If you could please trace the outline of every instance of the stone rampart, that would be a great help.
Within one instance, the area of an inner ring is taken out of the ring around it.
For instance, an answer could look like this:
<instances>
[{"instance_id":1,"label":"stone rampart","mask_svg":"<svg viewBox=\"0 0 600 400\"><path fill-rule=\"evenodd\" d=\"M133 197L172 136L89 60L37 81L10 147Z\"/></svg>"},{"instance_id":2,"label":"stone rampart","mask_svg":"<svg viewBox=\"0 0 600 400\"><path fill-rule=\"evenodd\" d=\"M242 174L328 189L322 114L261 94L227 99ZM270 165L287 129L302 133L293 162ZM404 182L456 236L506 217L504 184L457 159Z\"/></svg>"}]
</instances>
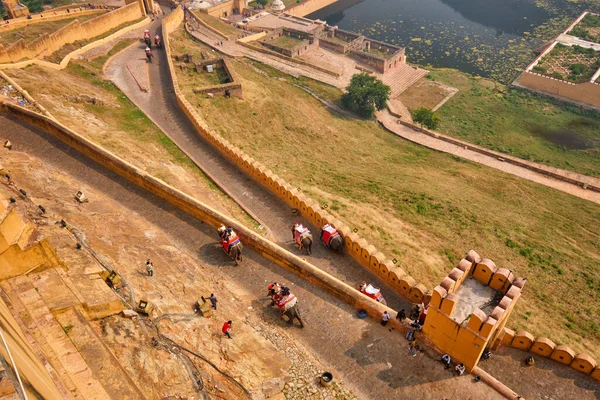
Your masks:
<instances>
[{"instance_id":1,"label":"stone rampart","mask_svg":"<svg viewBox=\"0 0 600 400\"><path fill-rule=\"evenodd\" d=\"M26 43L22 40L17 41L7 48L0 45L0 63L16 62L23 59L40 58L51 54L67 44L80 40L86 40L100 35L120 25L140 18L143 16L137 3L132 3L128 5L84 22L80 23L76 20L63 27L55 32L48 34L44 34L31 42Z\"/></svg>"},{"instance_id":2,"label":"stone rampart","mask_svg":"<svg viewBox=\"0 0 600 400\"><path fill-rule=\"evenodd\" d=\"M310 14L318 10L336 2L338 0L305 0L293 5L286 9L286 14L294 16L302 17Z\"/></svg>"},{"instance_id":3,"label":"stone rampart","mask_svg":"<svg viewBox=\"0 0 600 400\"><path fill-rule=\"evenodd\" d=\"M31 14L32 19L22 18L9 20L7 24L3 21L0 25L0 34L5 32L24 27L29 25L48 22L55 21L89 15L106 13L107 9L85 9L82 11L76 10L70 13L61 10L57 15L53 15L54 10L58 10L60 8L56 8L39 14Z\"/></svg>"}]
</instances>

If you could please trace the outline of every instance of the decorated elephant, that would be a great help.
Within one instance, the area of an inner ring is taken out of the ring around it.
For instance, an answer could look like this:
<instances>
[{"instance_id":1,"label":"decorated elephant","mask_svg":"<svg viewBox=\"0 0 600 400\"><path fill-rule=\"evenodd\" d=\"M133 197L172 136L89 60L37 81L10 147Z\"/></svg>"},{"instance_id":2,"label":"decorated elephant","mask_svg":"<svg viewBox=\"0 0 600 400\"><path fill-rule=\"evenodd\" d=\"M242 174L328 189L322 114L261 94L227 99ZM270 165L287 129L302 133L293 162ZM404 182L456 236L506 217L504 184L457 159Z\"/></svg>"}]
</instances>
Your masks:
<instances>
[{"instance_id":1,"label":"decorated elephant","mask_svg":"<svg viewBox=\"0 0 600 400\"><path fill-rule=\"evenodd\" d=\"M299 247L300 250L305 250L306 254L309 255L311 254L312 243L313 241L311 232L305 227L301 224L296 223L291 229L292 230L293 238L296 243Z\"/></svg>"}]
</instances>

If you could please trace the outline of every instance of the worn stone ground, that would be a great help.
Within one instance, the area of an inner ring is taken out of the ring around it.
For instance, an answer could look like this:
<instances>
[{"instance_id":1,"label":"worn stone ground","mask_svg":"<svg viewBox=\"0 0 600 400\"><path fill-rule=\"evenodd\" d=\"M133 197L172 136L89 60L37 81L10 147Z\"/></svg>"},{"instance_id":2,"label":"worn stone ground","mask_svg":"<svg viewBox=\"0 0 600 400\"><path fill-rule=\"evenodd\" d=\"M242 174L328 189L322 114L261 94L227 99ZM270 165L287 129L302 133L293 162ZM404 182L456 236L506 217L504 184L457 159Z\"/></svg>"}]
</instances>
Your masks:
<instances>
[{"instance_id":1,"label":"worn stone ground","mask_svg":"<svg viewBox=\"0 0 600 400\"><path fill-rule=\"evenodd\" d=\"M325 398L351 398L344 390L350 389L360 399L401 398L438 399L442 398L493 399L501 397L486 385L474 382L471 376L455 377L438 362L436 353L425 351L412 358L401 335L379 325L377 321L357 319L351 307L248 250L242 267L233 267L216 242L213 230L93 163L45 134L0 115L0 124L5 128L0 139L10 138L14 145L14 151L2 153L2 161L18 184L34 197L44 198L44 206L85 231L89 243L123 274L135 289L136 297L151 300L163 313L191 313L192 301L213 291L221 300L215 318L184 321L174 328L165 320L165 332L211 357L222 352L224 357L214 361L241 379L249 372L236 369L237 357L251 357L254 341L248 339L257 333L273 337L274 347L289 348L291 342L301 349L285 356L274 353L268 357L285 357L292 360L292 380L285 388L286 399ZM264 297L266 285L273 280L287 282L298 297L307 327L288 327ZM106 340L131 373L144 365L151 373L159 368L151 356L132 358L139 334L124 331L110 342L106 333ZM337 388L335 393L322 393L315 380L317 373L325 369L332 371L337 381L342 381L347 389ZM87 188L90 201L81 207L72 206L72 192L83 183ZM225 319L234 320L233 340L226 342L218 332ZM148 257L155 261L155 276L148 279L143 270L143 262ZM12 162L14 155L23 150L31 159ZM168 378L157 374L161 385L166 385Z\"/></svg>"},{"instance_id":2,"label":"worn stone ground","mask_svg":"<svg viewBox=\"0 0 600 400\"><path fill-rule=\"evenodd\" d=\"M570 399L585 400L600 399L600 382L594 380L590 377L569 367L558 363L550 359L509 347L503 347L493 354L490 359L479 363L479 367L483 369L513 389L526 399L542 399L553 400ZM524 360L528 355L533 355L535 360L535 367L529 367L525 365Z\"/></svg>"}]
</instances>

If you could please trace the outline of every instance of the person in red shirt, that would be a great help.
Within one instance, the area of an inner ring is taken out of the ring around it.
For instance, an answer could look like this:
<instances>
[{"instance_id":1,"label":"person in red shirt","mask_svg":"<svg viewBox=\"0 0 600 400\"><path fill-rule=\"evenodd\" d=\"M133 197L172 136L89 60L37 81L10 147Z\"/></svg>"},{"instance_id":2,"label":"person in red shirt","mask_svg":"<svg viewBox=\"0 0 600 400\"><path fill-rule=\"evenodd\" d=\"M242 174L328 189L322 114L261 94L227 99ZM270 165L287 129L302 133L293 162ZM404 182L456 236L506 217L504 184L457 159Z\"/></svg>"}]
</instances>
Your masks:
<instances>
[{"instance_id":1,"label":"person in red shirt","mask_svg":"<svg viewBox=\"0 0 600 400\"><path fill-rule=\"evenodd\" d=\"M232 325L232 321L230 320L223 324L222 331L229 339L231 339L230 330Z\"/></svg>"}]
</instances>

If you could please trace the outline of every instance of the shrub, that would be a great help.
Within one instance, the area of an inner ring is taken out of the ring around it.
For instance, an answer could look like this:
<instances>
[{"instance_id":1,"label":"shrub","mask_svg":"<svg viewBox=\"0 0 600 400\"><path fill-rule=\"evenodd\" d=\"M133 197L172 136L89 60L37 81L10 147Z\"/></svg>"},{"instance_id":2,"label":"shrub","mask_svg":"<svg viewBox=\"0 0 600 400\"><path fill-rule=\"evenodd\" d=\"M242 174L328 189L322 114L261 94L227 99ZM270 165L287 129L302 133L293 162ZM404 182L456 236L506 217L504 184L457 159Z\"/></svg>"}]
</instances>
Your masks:
<instances>
[{"instance_id":1,"label":"shrub","mask_svg":"<svg viewBox=\"0 0 600 400\"><path fill-rule=\"evenodd\" d=\"M556 72L553 72L550 76L554 78L564 80L564 78L562 74L558 72L554 71Z\"/></svg>"},{"instance_id":2,"label":"shrub","mask_svg":"<svg viewBox=\"0 0 600 400\"><path fill-rule=\"evenodd\" d=\"M546 68L542 67L538 65L537 65L532 68L532 69L534 72L538 72L544 74L547 72Z\"/></svg>"},{"instance_id":3,"label":"shrub","mask_svg":"<svg viewBox=\"0 0 600 400\"><path fill-rule=\"evenodd\" d=\"M587 68L586 66L580 63L575 63L577 64L571 64L569 67L570 72L571 70L572 75L580 75L586 72Z\"/></svg>"},{"instance_id":4,"label":"shrub","mask_svg":"<svg viewBox=\"0 0 600 400\"><path fill-rule=\"evenodd\" d=\"M424 107L420 107L412 112L413 120L421 125L421 127L425 126L429 129L436 129L440 122L440 118L436 116L432 110Z\"/></svg>"}]
</instances>

